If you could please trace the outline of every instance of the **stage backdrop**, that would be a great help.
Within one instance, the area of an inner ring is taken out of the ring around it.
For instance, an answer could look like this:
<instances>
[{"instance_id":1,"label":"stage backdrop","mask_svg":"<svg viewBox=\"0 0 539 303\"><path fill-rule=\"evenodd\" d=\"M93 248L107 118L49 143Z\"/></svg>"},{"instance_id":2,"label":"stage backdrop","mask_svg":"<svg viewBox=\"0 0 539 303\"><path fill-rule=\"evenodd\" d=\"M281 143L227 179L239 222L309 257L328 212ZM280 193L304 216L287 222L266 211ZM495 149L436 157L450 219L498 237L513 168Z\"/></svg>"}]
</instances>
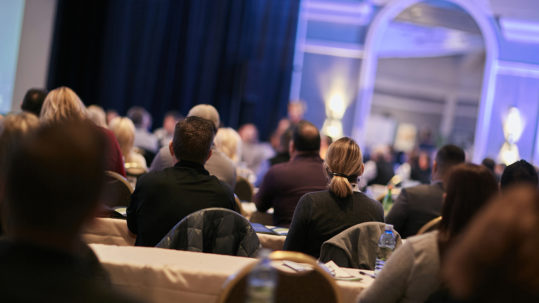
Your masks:
<instances>
[{"instance_id":1,"label":"stage backdrop","mask_svg":"<svg viewBox=\"0 0 539 303\"><path fill-rule=\"evenodd\" d=\"M288 99L299 4L299 0L253 0L247 1L225 0L115 0L83 1L59 0L55 28L47 87L51 89L63 85L73 88L81 97L86 104L98 104L107 109L116 109L123 115L132 105L139 105L148 109L154 116L154 127L158 127L165 112L173 109L185 114L194 104L205 103L214 105L219 111L224 124L235 128L244 123L253 122L258 126L263 139L273 130L279 118L285 116Z\"/></svg>"}]
</instances>

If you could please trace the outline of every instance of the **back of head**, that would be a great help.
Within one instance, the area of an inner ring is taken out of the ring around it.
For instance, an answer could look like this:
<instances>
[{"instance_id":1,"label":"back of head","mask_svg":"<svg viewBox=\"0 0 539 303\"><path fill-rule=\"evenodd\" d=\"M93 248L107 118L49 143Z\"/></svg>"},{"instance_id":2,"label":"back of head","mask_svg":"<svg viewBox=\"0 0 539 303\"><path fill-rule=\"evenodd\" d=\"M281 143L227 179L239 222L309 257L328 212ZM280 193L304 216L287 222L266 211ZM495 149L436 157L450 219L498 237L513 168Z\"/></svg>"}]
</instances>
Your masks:
<instances>
[{"instance_id":1,"label":"back of head","mask_svg":"<svg viewBox=\"0 0 539 303\"><path fill-rule=\"evenodd\" d=\"M24 97L23 101L20 108L24 111L29 112L39 117L43 103L47 95L47 91L43 89L33 88L27 91Z\"/></svg>"},{"instance_id":2,"label":"back of head","mask_svg":"<svg viewBox=\"0 0 539 303\"><path fill-rule=\"evenodd\" d=\"M98 126L106 128L107 126L106 118L106 114L103 108L97 105L91 105L87 107L88 118Z\"/></svg>"},{"instance_id":3,"label":"back of head","mask_svg":"<svg viewBox=\"0 0 539 303\"><path fill-rule=\"evenodd\" d=\"M82 120L87 118L87 112L83 103L74 91L67 87L60 87L53 90L46 97L41 110L40 116L40 120L47 123L52 122L61 122L67 120Z\"/></svg>"},{"instance_id":4,"label":"back of head","mask_svg":"<svg viewBox=\"0 0 539 303\"><path fill-rule=\"evenodd\" d=\"M6 173L6 169L13 152L17 149L23 138L39 127L39 119L33 113L23 112L22 113L9 115L2 119L0 123L0 168L2 177Z\"/></svg>"},{"instance_id":5,"label":"back of head","mask_svg":"<svg viewBox=\"0 0 539 303\"><path fill-rule=\"evenodd\" d=\"M459 147L455 145L445 145L439 149L436 155L436 159L437 171L436 173L439 179L443 178L454 166L463 163L465 160L465 154L463 150Z\"/></svg>"},{"instance_id":6,"label":"back of head","mask_svg":"<svg viewBox=\"0 0 539 303\"><path fill-rule=\"evenodd\" d=\"M218 129L220 125L220 119L218 111L212 105L206 104L201 104L194 106L189 112L187 116L189 117L194 116L202 118L210 121L213 122L215 129Z\"/></svg>"},{"instance_id":7,"label":"back of head","mask_svg":"<svg viewBox=\"0 0 539 303\"><path fill-rule=\"evenodd\" d=\"M343 198L351 195L353 190L351 184L356 182L363 169L363 163L361 150L354 140L346 137L343 137L331 144L328 149L325 160L325 164L326 170L330 179L329 190L338 197Z\"/></svg>"},{"instance_id":8,"label":"back of head","mask_svg":"<svg viewBox=\"0 0 539 303\"><path fill-rule=\"evenodd\" d=\"M448 253L443 269L444 277L454 296L467 302L539 302L539 277L537 273L539 268L539 259L536 254L539 249L539 238L537 234L539 227L539 194L534 186L520 185L503 192L501 196L490 204L470 225Z\"/></svg>"},{"instance_id":9,"label":"back of head","mask_svg":"<svg viewBox=\"0 0 539 303\"><path fill-rule=\"evenodd\" d=\"M151 125L151 117L147 110L142 107L138 106L133 106L128 110L127 115L128 118L131 119L137 129L148 129Z\"/></svg>"},{"instance_id":10,"label":"back of head","mask_svg":"<svg viewBox=\"0 0 539 303\"><path fill-rule=\"evenodd\" d=\"M502 189L506 189L511 186L519 184L528 184L537 187L538 183L538 175L536 171L534 166L524 160L520 160L506 167L503 172L500 181L500 185Z\"/></svg>"},{"instance_id":11,"label":"back of head","mask_svg":"<svg viewBox=\"0 0 539 303\"><path fill-rule=\"evenodd\" d=\"M492 172L494 173L495 171L496 162L493 159L489 158L484 158L481 164L486 167Z\"/></svg>"},{"instance_id":12,"label":"back of head","mask_svg":"<svg viewBox=\"0 0 539 303\"><path fill-rule=\"evenodd\" d=\"M214 142L215 146L218 150L222 152L229 158L237 164L241 158L241 147L242 141L238 133L234 129L230 128L219 128L215 137Z\"/></svg>"},{"instance_id":13,"label":"back of head","mask_svg":"<svg viewBox=\"0 0 539 303\"><path fill-rule=\"evenodd\" d=\"M473 164L460 164L452 169L447 179L445 200L442 209L442 220L440 224L440 229L442 237L447 243L460 233L466 226L480 209L498 192L498 188L496 180L493 174L486 167Z\"/></svg>"},{"instance_id":14,"label":"back of head","mask_svg":"<svg viewBox=\"0 0 539 303\"><path fill-rule=\"evenodd\" d=\"M215 129L214 125L211 121L195 116L189 116L184 120L177 123L172 144L175 156L181 161L189 161L204 164L209 155L215 134Z\"/></svg>"},{"instance_id":15,"label":"back of head","mask_svg":"<svg viewBox=\"0 0 539 303\"><path fill-rule=\"evenodd\" d=\"M295 127L292 135L294 147L296 151L305 152L318 152L320 148L321 141L319 132L315 125L307 121L302 120Z\"/></svg>"},{"instance_id":16,"label":"back of head","mask_svg":"<svg viewBox=\"0 0 539 303\"><path fill-rule=\"evenodd\" d=\"M50 232L64 235L73 236L77 234L85 220L90 218L97 205L104 177L105 151L105 138L95 125L88 121L81 121L73 120L61 123L43 124L33 135L26 138L12 158L8 169L6 187L6 202L2 213L8 234L16 234L22 231L26 233L33 232Z\"/></svg>"},{"instance_id":17,"label":"back of head","mask_svg":"<svg viewBox=\"0 0 539 303\"><path fill-rule=\"evenodd\" d=\"M129 118L123 117L115 117L111 122L109 127L116 137L122 153L125 158L127 158L134 145L135 127L133 123Z\"/></svg>"}]
</instances>

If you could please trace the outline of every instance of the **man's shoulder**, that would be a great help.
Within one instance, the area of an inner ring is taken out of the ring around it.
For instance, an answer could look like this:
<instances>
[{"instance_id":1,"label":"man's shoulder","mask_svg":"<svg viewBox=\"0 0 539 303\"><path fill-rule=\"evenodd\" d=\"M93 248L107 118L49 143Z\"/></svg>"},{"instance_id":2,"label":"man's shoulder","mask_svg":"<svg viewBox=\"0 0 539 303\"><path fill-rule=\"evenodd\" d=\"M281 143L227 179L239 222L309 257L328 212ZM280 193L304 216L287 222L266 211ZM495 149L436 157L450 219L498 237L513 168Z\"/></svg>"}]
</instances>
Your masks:
<instances>
[{"instance_id":1,"label":"man's shoulder","mask_svg":"<svg viewBox=\"0 0 539 303\"><path fill-rule=\"evenodd\" d=\"M435 194L443 194L443 188L438 183L434 183L432 184L421 184L416 186L410 187L403 189L403 191L410 195L410 194L414 195Z\"/></svg>"}]
</instances>

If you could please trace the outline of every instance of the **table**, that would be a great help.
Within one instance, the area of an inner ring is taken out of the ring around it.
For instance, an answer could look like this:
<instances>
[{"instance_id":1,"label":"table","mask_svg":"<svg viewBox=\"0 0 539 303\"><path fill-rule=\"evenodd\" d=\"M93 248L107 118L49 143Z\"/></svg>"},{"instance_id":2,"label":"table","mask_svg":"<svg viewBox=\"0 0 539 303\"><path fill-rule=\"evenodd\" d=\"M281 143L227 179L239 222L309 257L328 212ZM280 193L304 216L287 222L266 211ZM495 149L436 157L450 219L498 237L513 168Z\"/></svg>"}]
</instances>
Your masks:
<instances>
[{"instance_id":1,"label":"table","mask_svg":"<svg viewBox=\"0 0 539 303\"><path fill-rule=\"evenodd\" d=\"M190 302L195 303L216 302L224 282L242 268L256 261L252 258L240 257L156 248L93 244L89 245L94 251L105 268L109 272L113 284L124 292L151 302ZM361 281L337 281L343 302L355 302L358 294L372 283L372 278L366 277Z\"/></svg>"}]
</instances>

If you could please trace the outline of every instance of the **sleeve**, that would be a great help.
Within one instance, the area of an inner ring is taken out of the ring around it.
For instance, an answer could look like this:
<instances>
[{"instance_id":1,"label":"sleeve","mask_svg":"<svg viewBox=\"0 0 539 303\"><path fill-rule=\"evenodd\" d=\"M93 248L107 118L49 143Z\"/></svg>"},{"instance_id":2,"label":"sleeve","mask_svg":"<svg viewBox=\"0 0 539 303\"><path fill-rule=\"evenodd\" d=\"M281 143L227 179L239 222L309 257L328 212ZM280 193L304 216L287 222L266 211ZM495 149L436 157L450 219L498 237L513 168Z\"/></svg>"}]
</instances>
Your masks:
<instances>
[{"instance_id":1,"label":"sleeve","mask_svg":"<svg viewBox=\"0 0 539 303\"><path fill-rule=\"evenodd\" d=\"M275 183L276 181L274 177L273 169L271 167L267 174L265 175L263 180L256 195L255 196L254 201L258 211L262 212L266 211L273 206L272 204L274 196L275 190Z\"/></svg>"},{"instance_id":2,"label":"sleeve","mask_svg":"<svg viewBox=\"0 0 539 303\"><path fill-rule=\"evenodd\" d=\"M283 248L282 250L303 252L307 252L308 243L306 243L308 239L307 234L309 229L309 225L311 216L311 207L312 201L309 195L304 195L300 199L296 208L294 212L290 228L285 241Z\"/></svg>"},{"instance_id":3,"label":"sleeve","mask_svg":"<svg viewBox=\"0 0 539 303\"><path fill-rule=\"evenodd\" d=\"M399 196L389 212L385 218L385 222L393 225L395 230L402 236L404 235L406 223L408 218L409 209L408 200L408 192L404 188L399 195Z\"/></svg>"},{"instance_id":4,"label":"sleeve","mask_svg":"<svg viewBox=\"0 0 539 303\"><path fill-rule=\"evenodd\" d=\"M387 262L382 270L378 275L372 285L365 289L360 295L358 301L360 303L367 303L371 302L380 303L400 302L406 292L407 287L410 275L412 271L414 263L414 255L412 247L409 243L407 243L396 250Z\"/></svg>"}]
</instances>

